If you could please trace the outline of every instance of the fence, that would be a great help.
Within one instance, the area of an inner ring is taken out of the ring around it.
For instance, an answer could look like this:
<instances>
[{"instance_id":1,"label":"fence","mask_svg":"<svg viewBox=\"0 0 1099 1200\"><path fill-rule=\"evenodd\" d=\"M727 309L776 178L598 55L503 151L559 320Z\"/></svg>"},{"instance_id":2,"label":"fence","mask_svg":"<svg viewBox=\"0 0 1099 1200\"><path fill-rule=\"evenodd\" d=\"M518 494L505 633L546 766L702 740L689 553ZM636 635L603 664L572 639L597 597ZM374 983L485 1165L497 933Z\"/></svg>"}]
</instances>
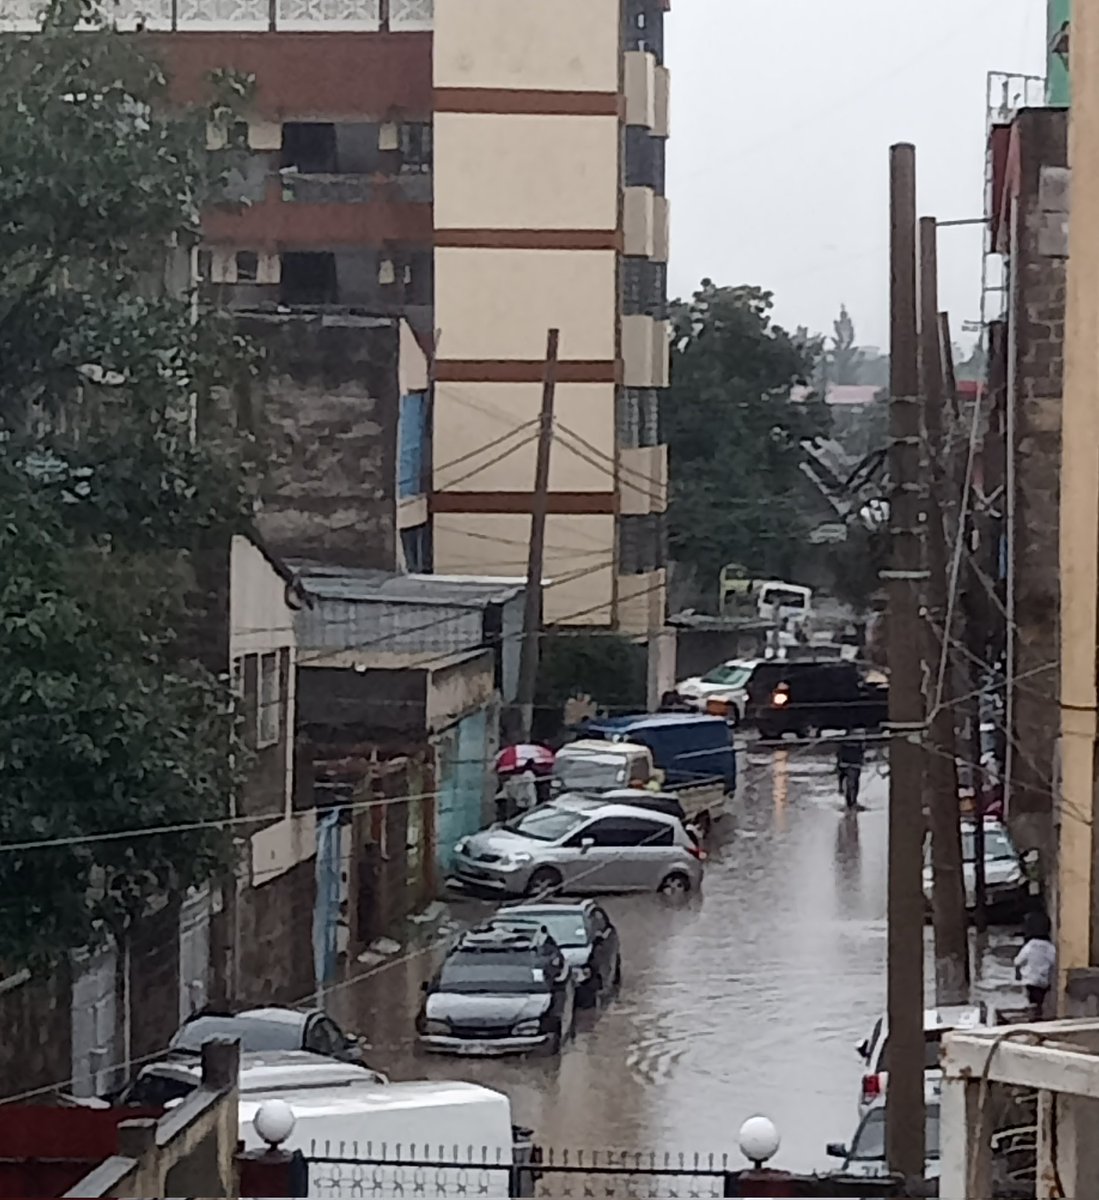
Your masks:
<instances>
[{"instance_id":1,"label":"fence","mask_svg":"<svg viewBox=\"0 0 1099 1200\"><path fill-rule=\"evenodd\" d=\"M606 1200L678 1200L682 1198L769 1196L885 1197L902 1195L901 1181L891 1176L867 1179L838 1176L794 1175L779 1171L741 1169L726 1156L589 1151L546 1151L532 1146L511 1161L495 1149L409 1146L369 1146L362 1157L306 1156L309 1197L505 1197L602 1198Z\"/></svg>"}]
</instances>

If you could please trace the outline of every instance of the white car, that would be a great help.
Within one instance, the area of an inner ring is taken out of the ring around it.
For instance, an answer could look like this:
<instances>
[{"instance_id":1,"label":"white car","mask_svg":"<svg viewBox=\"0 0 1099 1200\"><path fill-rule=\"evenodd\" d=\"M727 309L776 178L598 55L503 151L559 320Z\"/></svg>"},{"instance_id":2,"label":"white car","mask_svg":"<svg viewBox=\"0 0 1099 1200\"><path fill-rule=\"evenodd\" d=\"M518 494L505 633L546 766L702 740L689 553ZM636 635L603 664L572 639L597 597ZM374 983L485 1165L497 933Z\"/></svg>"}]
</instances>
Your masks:
<instances>
[{"instance_id":1,"label":"white car","mask_svg":"<svg viewBox=\"0 0 1099 1200\"><path fill-rule=\"evenodd\" d=\"M1029 881L1024 861L1005 826L996 819L987 816L984 820L984 850L986 903L990 909L1011 909L1021 907L1029 897ZM962 825L963 872L967 909L975 908L975 820L963 820ZM930 907L933 891L933 879L930 855L930 837L927 838L924 849L923 889L926 902Z\"/></svg>"},{"instance_id":2,"label":"white car","mask_svg":"<svg viewBox=\"0 0 1099 1200\"><path fill-rule=\"evenodd\" d=\"M743 720L748 701L747 686L752 673L762 660L755 659L743 660L738 659L725 662L704 675L686 679L675 686L677 694L700 711L726 716L731 725L739 725Z\"/></svg>"},{"instance_id":3,"label":"white car","mask_svg":"<svg viewBox=\"0 0 1099 1200\"><path fill-rule=\"evenodd\" d=\"M937 1097L941 1084L940 1049L943 1034L960 1029L971 1029L989 1024L986 1004L971 1006L950 1006L924 1011L925 1089L929 1102ZM857 1046L857 1051L867 1067L862 1079L858 1106L859 1114L863 1115L882 1102L887 1086L888 1072L885 1065L888 1045L888 1017L884 1014L878 1018L870 1035Z\"/></svg>"},{"instance_id":4,"label":"white car","mask_svg":"<svg viewBox=\"0 0 1099 1200\"><path fill-rule=\"evenodd\" d=\"M890 1175L886 1156L885 1107L884 1102L878 1102L864 1113L849 1146L845 1144L830 1144L827 1149L827 1156L844 1160L840 1170L843 1175L859 1178L880 1178ZM926 1125L925 1142L925 1180L934 1181L940 1178L940 1106L938 1095L926 1095L925 1100Z\"/></svg>"}]
</instances>

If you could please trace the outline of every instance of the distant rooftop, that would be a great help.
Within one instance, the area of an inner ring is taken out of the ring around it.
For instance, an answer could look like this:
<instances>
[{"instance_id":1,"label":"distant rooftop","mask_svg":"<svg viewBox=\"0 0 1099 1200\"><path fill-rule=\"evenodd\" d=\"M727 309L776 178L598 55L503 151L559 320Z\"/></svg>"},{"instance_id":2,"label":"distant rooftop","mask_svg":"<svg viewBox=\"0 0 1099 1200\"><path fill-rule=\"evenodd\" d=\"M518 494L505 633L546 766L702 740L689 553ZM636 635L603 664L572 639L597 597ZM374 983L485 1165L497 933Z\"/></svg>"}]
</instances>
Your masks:
<instances>
[{"instance_id":1,"label":"distant rooftop","mask_svg":"<svg viewBox=\"0 0 1099 1200\"><path fill-rule=\"evenodd\" d=\"M287 559L287 564L299 577L308 592L322 599L350 601L381 601L397 604L435 605L476 609L509 601L524 592L524 581L503 578L426 575L401 575L383 571L340 566L299 559Z\"/></svg>"}]
</instances>

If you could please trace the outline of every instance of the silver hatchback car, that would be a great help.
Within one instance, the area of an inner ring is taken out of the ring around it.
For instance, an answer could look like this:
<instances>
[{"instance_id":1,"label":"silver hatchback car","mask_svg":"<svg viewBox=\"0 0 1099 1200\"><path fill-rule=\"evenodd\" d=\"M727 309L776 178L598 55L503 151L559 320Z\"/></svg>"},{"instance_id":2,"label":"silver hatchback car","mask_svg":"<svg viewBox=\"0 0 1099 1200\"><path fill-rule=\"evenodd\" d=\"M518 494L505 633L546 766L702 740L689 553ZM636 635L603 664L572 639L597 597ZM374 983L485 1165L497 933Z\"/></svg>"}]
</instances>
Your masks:
<instances>
[{"instance_id":1,"label":"silver hatchback car","mask_svg":"<svg viewBox=\"0 0 1099 1200\"><path fill-rule=\"evenodd\" d=\"M508 896L560 893L572 894L656 891L683 894L698 889L702 883L704 853L675 816L567 793L506 822L463 839L455 846L453 871L458 883Z\"/></svg>"}]
</instances>

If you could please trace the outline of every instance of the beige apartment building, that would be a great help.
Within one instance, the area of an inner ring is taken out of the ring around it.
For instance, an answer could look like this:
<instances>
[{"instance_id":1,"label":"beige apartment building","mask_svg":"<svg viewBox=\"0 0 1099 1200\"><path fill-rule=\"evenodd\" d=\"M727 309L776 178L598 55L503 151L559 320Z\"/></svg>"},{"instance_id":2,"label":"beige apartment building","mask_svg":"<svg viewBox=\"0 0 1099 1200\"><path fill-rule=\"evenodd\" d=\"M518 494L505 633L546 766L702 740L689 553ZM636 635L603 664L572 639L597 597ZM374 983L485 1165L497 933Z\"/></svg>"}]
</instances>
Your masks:
<instances>
[{"instance_id":1,"label":"beige apartment building","mask_svg":"<svg viewBox=\"0 0 1099 1200\"><path fill-rule=\"evenodd\" d=\"M664 625L667 456L658 434L657 397L668 382L667 296L668 210L664 192L664 146L668 133L668 72L662 63L664 0L435 0L433 45L434 113L434 316L436 340L431 503L434 570L439 573L517 575L525 566L547 331L560 329L546 552L545 617L548 623L608 626L643 635Z\"/></svg>"}]
</instances>

